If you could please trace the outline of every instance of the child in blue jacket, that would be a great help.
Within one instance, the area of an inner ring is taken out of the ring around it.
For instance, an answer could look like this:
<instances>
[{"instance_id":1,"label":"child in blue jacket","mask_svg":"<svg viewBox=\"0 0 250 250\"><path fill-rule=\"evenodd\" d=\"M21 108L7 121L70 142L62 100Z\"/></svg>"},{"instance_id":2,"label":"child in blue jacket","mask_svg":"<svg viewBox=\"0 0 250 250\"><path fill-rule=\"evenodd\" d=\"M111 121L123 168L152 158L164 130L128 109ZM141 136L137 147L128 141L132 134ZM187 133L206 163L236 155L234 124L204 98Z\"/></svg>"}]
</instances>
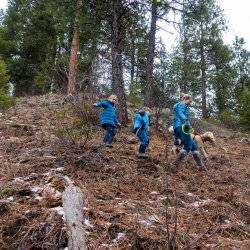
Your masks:
<instances>
[{"instance_id":1,"label":"child in blue jacket","mask_svg":"<svg viewBox=\"0 0 250 250\"><path fill-rule=\"evenodd\" d=\"M144 107L135 114L134 119L133 133L139 138L140 144L139 149L138 158L148 158L148 156L146 154L146 150L149 144L149 138L148 134L150 123L150 112L149 114L150 109L146 107Z\"/></svg>"},{"instance_id":2,"label":"child in blue jacket","mask_svg":"<svg viewBox=\"0 0 250 250\"><path fill-rule=\"evenodd\" d=\"M103 108L102 112L100 114L100 123L101 125L105 130L103 141L104 146L109 147L113 147L111 143L116 134L116 128L120 126L120 123L118 122L116 106L118 102L118 99L116 95L112 95L107 99L105 99L98 102L94 104L95 107L99 107Z\"/></svg>"},{"instance_id":3,"label":"child in blue jacket","mask_svg":"<svg viewBox=\"0 0 250 250\"><path fill-rule=\"evenodd\" d=\"M192 97L189 95L184 95L181 101L174 105L173 110L174 117L173 122L173 126L175 138L175 142L174 143L177 147L179 144L179 139L180 139L184 146L177 157L175 163L175 165L177 165L184 159L187 154L191 151L193 155L193 157L198 166L204 169L205 168L200 153L196 144L192 138L191 136L192 130L190 123L189 110L189 108L192 102Z\"/></svg>"}]
</instances>

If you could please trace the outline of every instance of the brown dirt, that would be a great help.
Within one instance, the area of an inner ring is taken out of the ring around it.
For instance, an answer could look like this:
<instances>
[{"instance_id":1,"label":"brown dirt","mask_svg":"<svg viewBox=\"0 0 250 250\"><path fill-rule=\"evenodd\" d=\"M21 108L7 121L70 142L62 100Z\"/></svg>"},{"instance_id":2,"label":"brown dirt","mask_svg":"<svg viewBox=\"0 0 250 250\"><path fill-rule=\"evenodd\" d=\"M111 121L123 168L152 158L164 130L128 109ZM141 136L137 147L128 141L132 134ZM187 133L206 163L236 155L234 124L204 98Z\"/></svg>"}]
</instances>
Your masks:
<instances>
[{"instance_id":1,"label":"brown dirt","mask_svg":"<svg viewBox=\"0 0 250 250\"><path fill-rule=\"evenodd\" d=\"M61 176L68 176L83 190L86 201L86 219L85 224L89 249L165 249L169 246L182 249L250 249L250 227L249 184L250 146L239 142L241 138L230 136L230 131L216 128L214 132L219 146L208 148L210 159L207 163L208 172L199 172L191 156L176 170L171 167L174 156L169 153L166 155L166 143L168 152L171 146L171 137L165 138L155 130L151 130L150 156L149 160L138 160L135 155L138 146L128 128L124 128L119 132L113 149L98 147L102 134L99 129L95 137L87 146L63 142L56 135L59 123L67 123L68 121L57 121L55 111L60 111L62 107L60 96L44 96L19 99L17 105L1 116L0 123L0 156L1 160L0 179L0 249L63 249L68 245L65 225L59 210L61 205L60 195L65 186Z\"/></svg>"}]
</instances>

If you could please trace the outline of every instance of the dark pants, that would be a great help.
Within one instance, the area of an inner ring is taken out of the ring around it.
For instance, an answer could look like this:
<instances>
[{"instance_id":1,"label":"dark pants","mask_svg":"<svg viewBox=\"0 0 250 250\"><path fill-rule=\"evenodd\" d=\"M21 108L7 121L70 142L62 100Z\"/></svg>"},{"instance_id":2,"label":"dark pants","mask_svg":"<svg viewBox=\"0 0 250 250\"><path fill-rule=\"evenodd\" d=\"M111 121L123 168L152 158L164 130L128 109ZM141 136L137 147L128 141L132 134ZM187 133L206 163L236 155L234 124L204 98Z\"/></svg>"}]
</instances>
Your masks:
<instances>
[{"instance_id":1,"label":"dark pants","mask_svg":"<svg viewBox=\"0 0 250 250\"><path fill-rule=\"evenodd\" d=\"M181 127L177 127L176 129L175 127L174 133L175 139L175 143L174 143L177 147L179 144L178 139L180 139L184 146L184 150L185 149L187 153L191 151L193 152L194 151L198 150L198 148L196 144L192 138L190 134L184 134Z\"/></svg>"},{"instance_id":2,"label":"dark pants","mask_svg":"<svg viewBox=\"0 0 250 250\"><path fill-rule=\"evenodd\" d=\"M148 132L147 129L141 129L138 133L138 135L137 135L139 139L140 142L139 153L145 153L147 148L149 144Z\"/></svg>"},{"instance_id":3,"label":"dark pants","mask_svg":"<svg viewBox=\"0 0 250 250\"><path fill-rule=\"evenodd\" d=\"M103 143L107 144L111 144L113 139L116 134L116 127L112 125L108 124L103 124L102 126L105 130L104 138L103 139Z\"/></svg>"}]
</instances>

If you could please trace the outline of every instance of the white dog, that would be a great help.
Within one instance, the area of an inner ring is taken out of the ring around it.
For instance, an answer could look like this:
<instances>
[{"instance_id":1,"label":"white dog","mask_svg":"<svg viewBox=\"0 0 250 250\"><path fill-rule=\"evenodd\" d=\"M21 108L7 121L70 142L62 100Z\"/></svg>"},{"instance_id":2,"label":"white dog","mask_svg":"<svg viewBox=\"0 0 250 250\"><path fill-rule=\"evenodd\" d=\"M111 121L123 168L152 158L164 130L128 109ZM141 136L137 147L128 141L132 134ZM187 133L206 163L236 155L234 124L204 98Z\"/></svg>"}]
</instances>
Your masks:
<instances>
[{"instance_id":1,"label":"white dog","mask_svg":"<svg viewBox=\"0 0 250 250\"><path fill-rule=\"evenodd\" d=\"M199 135L191 134L192 139L195 141L198 147L199 149L200 147L201 152L205 159L208 159L208 154L205 147L205 142L209 142L215 145L215 138L213 133L211 132L206 132L203 134ZM178 146L173 146L172 148L172 152L176 153L175 154L179 152ZM174 130L172 125L170 128L169 126L169 132L172 134L174 134ZM179 139L179 145L181 145L181 141Z\"/></svg>"}]
</instances>

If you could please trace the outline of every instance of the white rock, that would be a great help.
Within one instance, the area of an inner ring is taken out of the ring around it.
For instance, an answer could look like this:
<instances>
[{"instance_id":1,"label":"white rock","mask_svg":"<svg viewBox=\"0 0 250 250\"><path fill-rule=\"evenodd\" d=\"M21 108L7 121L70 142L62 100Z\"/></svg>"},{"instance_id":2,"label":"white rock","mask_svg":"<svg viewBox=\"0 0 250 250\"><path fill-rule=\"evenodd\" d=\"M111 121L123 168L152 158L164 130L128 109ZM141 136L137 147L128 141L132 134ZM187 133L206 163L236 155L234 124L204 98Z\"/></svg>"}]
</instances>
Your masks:
<instances>
[{"instance_id":1,"label":"white rock","mask_svg":"<svg viewBox=\"0 0 250 250\"><path fill-rule=\"evenodd\" d=\"M153 215L149 216L149 221L154 222L159 222L160 220L158 216L156 215Z\"/></svg>"},{"instance_id":2,"label":"white rock","mask_svg":"<svg viewBox=\"0 0 250 250\"><path fill-rule=\"evenodd\" d=\"M117 242L125 238L125 233L118 233L118 234L116 238L116 239L113 240L113 242Z\"/></svg>"},{"instance_id":3,"label":"white rock","mask_svg":"<svg viewBox=\"0 0 250 250\"><path fill-rule=\"evenodd\" d=\"M147 226L152 226L153 225L152 221L140 220L139 223L140 223Z\"/></svg>"},{"instance_id":4,"label":"white rock","mask_svg":"<svg viewBox=\"0 0 250 250\"><path fill-rule=\"evenodd\" d=\"M13 180L13 182L24 182L24 178L20 177L15 177Z\"/></svg>"},{"instance_id":5,"label":"white rock","mask_svg":"<svg viewBox=\"0 0 250 250\"><path fill-rule=\"evenodd\" d=\"M161 196L160 198L159 196L159 200L165 200L169 198L165 196Z\"/></svg>"},{"instance_id":6,"label":"white rock","mask_svg":"<svg viewBox=\"0 0 250 250\"><path fill-rule=\"evenodd\" d=\"M61 215L63 220L65 220L65 213L63 207L60 206L56 207L50 209L56 212L60 215Z\"/></svg>"},{"instance_id":7,"label":"white rock","mask_svg":"<svg viewBox=\"0 0 250 250\"><path fill-rule=\"evenodd\" d=\"M154 191L149 194L153 195L157 195L159 193L156 191Z\"/></svg>"},{"instance_id":8,"label":"white rock","mask_svg":"<svg viewBox=\"0 0 250 250\"><path fill-rule=\"evenodd\" d=\"M36 193L42 190L42 188L36 186L29 189L34 193Z\"/></svg>"},{"instance_id":9,"label":"white rock","mask_svg":"<svg viewBox=\"0 0 250 250\"><path fill-rule=\"evenodd\" d=\"M36 200L40 201L43 200L43 197L39 196L36 196L35 199Z\"/></svg>"},{"instance_id":10,"label":"white rock","mask_svg":"<svg viewBox=\"0 0 250 250\"><path fill-rule=\"evenodd\" d=\"M203 206L212 202L212 200L208 199L207 200L197 201L196 201L193 203L188 204L187 206L196 207L198 208L199 207Z\"/></svg>"},{"instance_id":11,"label":"white rock","mask_svg":"<svg viewBox=\"0 0 250 250\"><path fill-rule=\"evenodd\" d=\"M7 201L14 201L14 197L12 196L11 196L7 198Z\"/></svg>"},{"instance_id":12,"label":"white rock","mask_svg":"<svg viewBox=\"0 0 250 250\"><path fill-rule=\"evenodd\" d=\"M86 220L85 218L84 223L87 227L93 228L94 227L87 218Z\"/></svg>"},{"instance_id":13,"label":"white rock","mask_svg":"<svg viewBox=\"0 0 250 250\"><path fill-rule=\"evenodd\" d=\"M66 169L63 167L59 167L55 169L57 172L62 172Z\"/></svg>"}]
</instances>

